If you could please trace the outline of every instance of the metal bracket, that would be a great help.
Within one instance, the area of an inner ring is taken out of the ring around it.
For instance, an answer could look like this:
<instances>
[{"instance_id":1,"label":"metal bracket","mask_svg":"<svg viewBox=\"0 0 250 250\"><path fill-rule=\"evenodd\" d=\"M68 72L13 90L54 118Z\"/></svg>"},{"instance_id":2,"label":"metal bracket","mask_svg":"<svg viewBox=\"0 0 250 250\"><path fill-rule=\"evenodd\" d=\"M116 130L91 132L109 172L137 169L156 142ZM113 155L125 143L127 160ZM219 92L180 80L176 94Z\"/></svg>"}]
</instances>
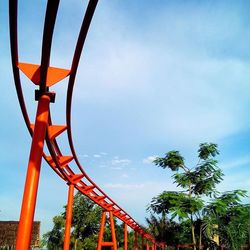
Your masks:
<instances>
[{"instance_id":1,"label":"metal bracket","mask_svg":"<svg viewBox=\"0 0 250 250\"><path fill-rule=\"evenodd\" d=\"M46 90L45 92L40 90L35 90L35 100L38 101L42 95L46 95L50 97L50 102L53 103L55 102L55 98L56 94L55 92L49 92L49 88L47 87L46 86Z\"/></svg>"}]
</instances>

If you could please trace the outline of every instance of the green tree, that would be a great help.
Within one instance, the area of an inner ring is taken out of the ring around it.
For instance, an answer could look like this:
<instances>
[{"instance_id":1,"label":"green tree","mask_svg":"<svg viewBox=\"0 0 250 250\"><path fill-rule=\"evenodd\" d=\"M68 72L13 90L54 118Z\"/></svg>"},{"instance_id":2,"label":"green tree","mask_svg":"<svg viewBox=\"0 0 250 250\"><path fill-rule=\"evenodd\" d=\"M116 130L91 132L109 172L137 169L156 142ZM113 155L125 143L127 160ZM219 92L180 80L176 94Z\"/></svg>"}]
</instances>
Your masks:
<instances>
[{"instance_id":1,"label":"green tree","mask_svg":"<svg viewBox=\"0 0 250 250\"><path fill-rule=\"evenodd\" d=\"M190 227L189 223L187 222L180 224L174 221L169 220L165 213L163 212L159 217L155 216L151 213L149 218L145 218L148 225L148 230L151 234L155 236L156 240L159 242L166 242L167 240L167 244L173 246L179 244L183 242L189 242L190 240L189 233L187 233L187 228Z\"/></svg>"},{"instance_id":2,"label":"green tree","mask_svg":"<svg viewBox=\"0 0 250 250\"><path fill-rule=\"evenodd\" d=\"M82 249L87 249L85 250L95 249L96 245L90 244L94 239L96 244L97 240L97 234L99 230L99 228L101 217L101 212L102 212L101 208L89 199L81 194L79 191L75 196L74 199L73 207L72 228L73 228L72 235L74 238L74 249L76 250L77 248L77 243L79 240L83 243L79 245L81 245Z\"/></svg>"},{"instance_id":3,"label":"green tree","mask_svg":"<svg viewBox=\"0 0 250 250\"><path fill-rule=\"evenodd\" d=\"M101 208L93 202L78 192L74 197L73 209L72 224L71 240L72 244L75 250L81 249L90 250L95 250L97 241L101 217ZM47 245L48 250L53 250L62 249L64 236L64 232L66 211L65 211L59 215L54 217L53 220L54 225L52 230L43 235L43 245ZM64 208L66 209L66 205Z\"/></svg>"},{"instance_id":4,"label":"green tree","mask_svg":"<svg viewBox=\"0 0 250 250\"><path fill-rule=\"evenodd\" d=\"M223 193L209 202L209 203L204 210L204 219L206 227L206 231L210 238L215 234L218 234L220 237L220 242L225 245L227 249L241 250L243 244L249 243L249 237L250 215L250 204L242 204L242 198L246 196L246 190L235 190L233 191ZM218 228L213 227L214 224L218 224Z\"/></svg>"},{"instance_id":5,"label":"green tree","mask_svg":"<svg viewBox=\"0 0 250 250\"><path fill-rule=\"evenodd\" d=\"M189 167L185 165L184 158L180 155L179 151L171 151L165 154L165 157L155 159L154 163L158 166L164 169L168 168L174 172L173 178L178 187L184 188L181 192L169 191L165 191L156 197L153 198L149 208L154 212L159 213L165 212L166 214L170 214L172 219L177 218L181 221L190 220L192 241L194 245L194 249L196 249L197 242L195 232L195 225L194 221L201 218L201 214L200 212L204 206L204 202L200 196L206 196L213 197L216 193L216 185L222 181L223 173L217 166L217 162L214 158L219 154L216 144L210 143L203 143L199 145L198 154L198 162L194 168ZM199 237L199 248L201 248L201 237ZM201 232L201 228L198 230Z\"/></svg>"},{"instance_id":6,"label":"green tree","mask_svg":"<svg viewBox=\"0 0 250 250\"><path fill-rule=\"evenodd\" d=\"M63 241L64 231L65 220L63 216L62 215L58 215L53 218L53 221L54 225L51 231L48 232L43 235L42 244L43 245L47 245L47 248L50 250L57 250L62 249L63 245Z\"/></svg>"}]
</instances>

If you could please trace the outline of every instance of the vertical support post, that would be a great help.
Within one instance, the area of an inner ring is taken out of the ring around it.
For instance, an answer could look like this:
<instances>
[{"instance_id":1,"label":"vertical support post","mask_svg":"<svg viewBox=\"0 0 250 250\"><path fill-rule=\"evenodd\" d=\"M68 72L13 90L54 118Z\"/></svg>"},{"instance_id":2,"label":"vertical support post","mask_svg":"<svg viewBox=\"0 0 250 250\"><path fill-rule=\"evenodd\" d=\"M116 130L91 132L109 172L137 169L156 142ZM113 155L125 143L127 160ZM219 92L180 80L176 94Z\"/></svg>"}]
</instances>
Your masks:
<instances>
[{"instance_id":1,"label":"vertical support post","mask_svg":"<svg viewBox=\"0 0 250 250\"><path fill-rule=\"evenodd\" d=\"M149 243L147 239L146 246L146 250L149 250Z\"/></svg>"},{"instance_id":2,"label":"vertical support post","mask_svg":"<svg viewBox=\"0 0 250 250\"><path fill-rule=\"evenodd\" d=\"M157 248L156 244L157 243L153 242L152 247L153 250L156 250Z\"/></svg>"},{"instance_id":3,"label":"vertical support post","mask_svg":"<svg viewBox=\"0 0 250 250\"><path fill-rule=\"evenodd\" d=\"M70 238L71 232L72 214L73 205L74 195L74 186L73 184L69 184L68 195L67 208L66 213L65 230L64 237L64 241L63 250L69 250L70 248Z\"/></svg>"},{"instance_id":4,"label":"vertical support post","mask_svg":"<svg viewBox=\"0 0 250 250\"><path fill-rule=\"evenodd\" d=\"M137 250L138 250L138 235L137 231L135 231L134 236L135 236L134 243L134 249Z\"/></svg>"},{"instance_id":5,"label":"vertical support post","mask_svg":"<svg viewBox=\"0 0 250 250\"><path fill-rule=\"evenodd\" d=\"M117 243L116 239L115 228L113 216L113 212L111 211L110 210L109 215L111 229L111 233L113 245L113 250L117 250Z\"/></svg>"},{"instance_id":6,"label":"vertical support post","mask_svg":"<svg viewBox=\"0 0 250 250\"><path fill-rule=\"evenodd\" d=\"M44 141L48 124L48 117L49 111L50 97L44 94L39 98L36 116L35 125L30 152L25 184L24 189L22 204L18 229L16 241L16 250L26 250L30 249L30 245L32 228L34 217L36 203L37 193L39 182L40 173L42 156L43 153Z\"/></svg>"},{"instance_id":7,"label":"vertical support post","mask_svg":"<svg viewBox=\"0 0 250 250\"><path fill-rule=\"evenodd\" d=\"M98 241L97 250L101 250L102 248L102 246L110 246L114 249L112 250L117 250L117 244L115 232L115 227L114 223L113 212L111 211L109 211L109 216L111 232L112 241L110 242L103 242L103 237L105 225L106 217L106 211L103 211L102 216L101 222L99 235L98 237Z\"/></svg>"},{"instance_id":8,"label":"vertical support post","mask_svg":"<svg viewBox=\"0 0 250 250\"><path fill-rule=\"evenodd\" d=\"M124 221L124 250L128 250L128 244L127 229L127 225Z\"/></svg>"},{"instance_id":9,"label":"vertical support post","mask_svg":"<svg viewBox=\"0 0 250 250\"><path fill-rule=\"evenodd\" d=\"M106 211L102 212L102 216L101 220L100 229L99 233L98 240L97 250L101 250L102 246L102 241L104 232L106 217L106 212L104 212Z\"/></svg>"},{"instance_id":10,"label":"vertical support post","mask_svg":"<svg viewBox=\"0 0 250 250\"><path fill-rule=\"evenodd\" d=\"M141 249L144 250L144 235L141 235L141 240L142 242Z\"/></svg>"}]
</instances>

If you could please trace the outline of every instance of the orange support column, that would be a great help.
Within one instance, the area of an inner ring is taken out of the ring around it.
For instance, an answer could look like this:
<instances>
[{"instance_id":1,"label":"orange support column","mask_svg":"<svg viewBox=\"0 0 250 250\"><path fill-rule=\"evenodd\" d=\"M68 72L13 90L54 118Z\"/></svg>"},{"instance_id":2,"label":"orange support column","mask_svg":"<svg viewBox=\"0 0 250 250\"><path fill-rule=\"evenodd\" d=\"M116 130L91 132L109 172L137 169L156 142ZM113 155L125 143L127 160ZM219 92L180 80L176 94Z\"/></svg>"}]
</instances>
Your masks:
<instances>
[{"instance_id":1,"label":"orange support column","mask_svg":"<svg viewBox=\"0 0 250 250\"><path fill-rule=\"evenodd\" d=\"M113 212L111 211L109 211L109 216L111 232L112 241L110 242L103 242L103 238L105 225L106 219L106 211L103 211L102 216L101 222L99 235L98 237L98 241L97 250L101 250L103 246L109 246L113 248L113 250L117 250L117 243L116 239L115 228L113 216Z\"/></svg>"},{"instance_id":2,"label":"orange support column","mask_svg":"<svg viewBox=\"0 0 250 250\"><path fill-rule=\"evenodd\" d=\"M141 249L144 250L144 236L142 234L141 238L142 242Z\"/></svg>"},{"instance_id":3,"label":"orange support column","mask_svg":"<svg viewBox=\"0 0 250 250\"><path fill-rule=\"evenodd\" d=\"M127 225L128 224L124 223L124 250L127 250L128 249L128 245L127 230Z\"/></svg>"},{"instance_id":4,"label":"orange support column","mask_svg":"<svg viewBox=\"0 0 250 250\"><path fill-rule=\"evenodd\" d=\"M39 182L41 163L43 151L45 135L48 124L48 120L50 97L47 95L42 95L39 100L37 109L35 125L32 141L27 171L23 197L20 218L17 235L16 244L16 250L26 250L30 249L31 233L34 217L38 186Z\"/></svg>"},{"instance_id":5,"label":"orange support column","mask_svg":"<svg viewBox=\"0 0 250 250\"><path fill-rule=\"evenodd\" d=\"M106 212L103 212L102 215L101 221L99 234L98 239L98 241L97 250L101 250L102 246L102 241L104 232L106 217Z\"/></svg>"},{"instance_id":6,"label":"orange support column","mask_svg":"<svg viewBox=\"0 0 250 250\"><path fill-rule=\"evenodd\" d=\"M73 184L69 184L68 197L67 208L66 213L65 230L64 239L64 243L63 250L69 250L70 248L70 240L71 230L72 216L72 212L74 196L74 186Z\"/></svg>"},{"instance_id":7,"label":"orange support column","mask_svg":"<svg viewBox=\"0 0 250 250\"><path fill-rule=\"evenodd\" d=\"M111 228L111 232L113 245L113 249L116 250L117 250L117 243L116 239L115 228L113 216L113 212L109 212L110 224Z\"/></svg>"},{"instance_id":8,"label":"orange support column","mask_svg":"<svg viewBox=\"0 0 250 250\"><path fill-rule=\"evenodd\" d=\"M152 250L156 250L156 246L155 242L152 242Z\"/></svg>"},{"instance_id":9,"label":"orange support column","mask_svg":"<svg viewBox=\"0 0 250 250\"><path fill-rule=\"evenodd\" d=\"M149 244L147 240L146 245L146 250L149 250Z\"/></svg>"},{"instance_id":10,"label":"orange support column","mask_svg":"<svg viewBox=\"0 0 250 250\"><path fill-rule=\"evenodd\" d=\"M134 237L135 235L134 244L134 249L137 250L138 250L138 234L135 230Z\"/></svg>"}]
</instances>

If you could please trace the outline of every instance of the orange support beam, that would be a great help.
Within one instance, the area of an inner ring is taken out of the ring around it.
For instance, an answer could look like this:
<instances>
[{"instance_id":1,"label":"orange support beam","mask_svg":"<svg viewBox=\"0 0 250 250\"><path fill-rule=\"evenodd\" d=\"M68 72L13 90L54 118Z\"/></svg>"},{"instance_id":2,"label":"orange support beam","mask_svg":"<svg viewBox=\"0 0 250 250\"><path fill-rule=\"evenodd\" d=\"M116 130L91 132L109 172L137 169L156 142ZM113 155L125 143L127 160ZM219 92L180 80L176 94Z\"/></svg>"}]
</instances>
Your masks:
<instances>
[{"instance_id":1,"label":"orange support beam","mask_svg":"<svg viewBox=\"0 0 250 250\"><path fill-rule=\"evenodd\" d=\"M128 224L124 223L124 250L128 250L128 242L127 229L127 225Z\"/></svg>"},{"instance_id":2,"label":"orange support beam","mask_svg":"<svg viewBox=\"0 0 250 250\"><path fill-rule=\"evenodd\" d=\"M98 240L97 250L101 250L103 246L108 246L112 247L113 250L117 250L117 244L115 230L114 220L113 216L113 212L111 211L109 211L109 216L111 232L112 241L110 242L103 242L104 228L105 230L106 214L108 212L104 211L103 210L102 217L100 226L100 230Z\"/></svg>"},{"instance_id":3,"label":"orange support beam","mask_svg":"<svg viewBox=\"0 0 250 250\"><path fill-rule=\"evenodd\" d=\"M64 239L64 243L63 250L69 250L70 248L70 236L71 232L72 214L73 205L74 195L74 186L73 184L69 184L68 197L67 208L66 213L65 230Z\"/></svg>"},{"instance_id":4,"label":"orange support beam","mask_svg":"<svg viewBox=\"0 0 250 250\"><path fill-rule=\"evenodd\" d=\"M42 95L39 100L37 110L35 124L30 153L28 166L27 171L21 210L16 242L16 250L26 250L30 249L31 233L35 210L37 194L38 189L42 157L45 137L48 124L48 119L50 99L49 95Z\"/></svg>"},{"instance_id":5,"label":"orange support beam","mask_svg":"<svg viewBox=\"0 0 250 250\"><path fill-rule=\"evenodd\" d=\"M134 233L135 238L134 239L134 249L137 250L138 250L138 234L136 230Z\"/></svg>"},{"instance_id":6,"label":"orange support beam","mask_svg":"<svg viewBox=\"0 0 250 250\"><path fill-rule=\"evenodd\" d=\"M149 244L147 240L146 245L146 250L149 250Z\"/></svg>"},{"instance_id":7,"label":"orange support beam","mask_svg":"<svg viewBox=\"0 0 250 250\"><path fill-rule=\"evenodd\" d=\"M111 229L112 240L113 244L113 249L116 250L117 250L117 244L116 239L115 228L113 216L113 212L109 212L109 216Z\"/></svg>"},{"instance_id":8,"label":"orange support beam","mask_svg":"<svg viewBox=\"0 0 250 250\"><path fill-rule=\"evenodd\" d=\"M141 242L142 246L141 244L141 249L144 250L144 237L145 236L141 235L141 239L142 243Z\"/></svg>"}]
</instances>

